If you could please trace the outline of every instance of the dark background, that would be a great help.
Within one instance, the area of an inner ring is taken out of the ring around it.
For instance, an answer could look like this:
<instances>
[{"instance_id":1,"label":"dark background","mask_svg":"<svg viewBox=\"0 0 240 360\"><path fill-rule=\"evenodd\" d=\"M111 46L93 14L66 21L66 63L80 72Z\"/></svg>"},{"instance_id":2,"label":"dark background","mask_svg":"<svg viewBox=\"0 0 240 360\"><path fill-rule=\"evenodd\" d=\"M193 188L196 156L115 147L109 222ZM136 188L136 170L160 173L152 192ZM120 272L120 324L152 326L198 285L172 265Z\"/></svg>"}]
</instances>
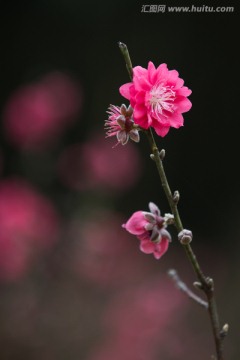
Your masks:
<instances>
[{"instance_id":1,"label":"dark background","mask_svg":"<svg viewBox=\"0 0 240 360\"><path fill-rule=\"evenodd\" d=\"M141 13L142 3L123 1L106 2L66 0L31 1L9 2L1 6L0 108L3 115L6 102L14 91L22 85L35 81L46 73L56 70L66 72L82 85L84 97L81 118L64 133L57 145L49 150L50 170L45 169L46 154L23 153L9 142L2 126L1 137L1 148L3 156L2 178L20 176L32 183L53 201L64 218L69 218L81 202L89 203L85 195L67 190L56 177L52 169L62 149L72 143L83 142L93 130L104 137L103 125L109 103L120 105L123 101L118 91L118 87L129 80L117 43L121 41L127 44L134 65L146 67L149 59L156 65L166 61L169 69L177 69L188 87L193 91L190 98L193 105L192 109L184 115L185 126L178 130L172 129L166 137L157 139L159 147L166 150L165 166L172 189L179 189L181 196L179 207L185 227L193 230L195 243L206 270L216 277L220 300L221 316L234 325L226 344L231 359L238 359L239 353L236 340L239 335L239 265L239 176L238 172L239 160L238 70L239 62L237 53L239 12L236 6L233 13ZM142 134L139 147L145 171L134 188L115 196L113 202L110 195L90 194L92 207L99 206L99 197L102 206L122 212L126 218L134 211L145 208L150 200L157 202L164 212L168 212L168 206L161 188L154 165L149 159L148 143ZM6 330L7 319L4 315L8 301L13 302L12 297L35 283L37 277L40 289L47 275L39 270L28 278L12 284L2 284L2 297L4 301L1 312L2 351L5 359L49 359L44 355L40 356L37 350L43 343L29 347L26 339L19 339L18 335L12 336ZM80 346L70 353L71 341L66 342L62 358L77 359L88 359L89 348L95 343L97 330ZM55 261L60 296L64 291L61 286L66 276L66 269L61 268L54 253L50 255ZM80 299L87 293L94 310L94 301L90 294L95 294L94 284L86 289L82 288L77 293ZM64 240L57 253L57 258L63 257ZM167 1L167 5L185 6L190 4ZM57 348L51 352L51 359L59 358ZM148 264L154 272L158 265L148 260ZM70 296L63 308L63 312L71 306ZM52 329L56 343L63 341ZM101 296L111 296L110 289L105 289ZM182 265L187 277L191 269L186 265ZM234 3L225 2L216 6L234 6ZM48 278L50 288L57 281ZM169 261L163 265L164 269L172 266ZM193 356L182 355L184 359L197 358ZM86 321L88 325L93 322L90 316ZM199 1L193 5L203 6ZM70 289L75 289L75 281ZM214 6L212 2L204 5ZM38 332L36 338L42 338ZM109 143L109 151L113 151Z\"/></svg>"}]
</instances>

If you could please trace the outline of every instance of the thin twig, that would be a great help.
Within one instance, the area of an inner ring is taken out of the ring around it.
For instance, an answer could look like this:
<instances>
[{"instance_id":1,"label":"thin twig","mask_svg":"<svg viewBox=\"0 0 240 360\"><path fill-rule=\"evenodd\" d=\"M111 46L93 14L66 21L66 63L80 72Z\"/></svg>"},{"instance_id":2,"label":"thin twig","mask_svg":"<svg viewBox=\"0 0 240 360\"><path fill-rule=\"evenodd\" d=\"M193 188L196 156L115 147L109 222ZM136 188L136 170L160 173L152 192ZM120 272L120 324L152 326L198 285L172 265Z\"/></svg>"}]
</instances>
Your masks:
<instances>
[{"instance_id":1,"label":"thin twig","mask_svg":"<svg viewBox=\"0 0 240 360\"><path fill-rule=\"evenodd\" d=\"M132 81L133 75L132 63L131 61L127 46L124 43L120 42L119 41L118 45L120 49L125 60L126 65L129 76Z\"/></svg>"},{"instance_id":2,"label":"thin twig","mask_svg":"<svg viewBox=\"0 0 240 360\"><path fill-rule=\"evenodd\" d=\"M169 205L174 216L174 222L179 234L184 228L179 214L177 205L173 198L172 192L169 185L165 172L162 161L160 157L158 148L155 141L151 128L150 128L145 132L148 138L150 145L152 151L154 155L154 159L160 178L162 186L168 201ZM202 284L206 289L210 287L209 286L197 260L196 255L194 254L190 244L183 245L183 246L198 278Z\"/></svg>"},{"instance_id":3,"label":"thin twig","mask_svg":"<svg viewBox=\"0 0 240 360\"><path fill-rule=\"evenodd\" d=\"M223 345L222 347L223 339L221 338L220 331L221 331L218 313L215 299L214 294L214 287L213 280L210 278L205 276L202 271L199 263L196 257L190 244L182 244L190 262L192 264L194 271L198 278L206 295L208 303L208 310L210 318L217 356L217 360L224 360L223 355ZM174 201L172 193L164 170L163 163L159 155L159 151L152 133L151 129L146 131L154 157L154 158L164 191L168 201L170 207L174 216L176 229L179 233L184 229L182 223L178 210L177 205Z\"/></svg>"},{"instance_id":4,"label":"thin twig","mask_svg":"<svg viewBox=\"0 0 240 360\"><path fill-rule=\"evenodd\" d=\"M176 270L174 269L170 269L168 272L168 274L174 282L177 288L186 294L189 298L193 300L198 304L202 306L206 309L208 309L208 302L207 302L198 296L192 291L188 288L186 284L181 280Z\"/></svg>"},{"instance_id":5,"label":"thin twig","mask_svg":"<svg viewBox=\"0 0 240 360\"><path fill-rule=\"evenodd\" d=\"M216 304L214 294L214 287L213 280L210 278L205 276L202 271L197 259L190 244L182 244L189 260L199 281L200 281L202 289L205 293L207 298L208 306L208 310L210 318L216 348L217 360L224 360L223 355L223 337L221 336L221 332L219 318ZM178 210L177 203L174 199L174 197L170 188L164 169L163 164L159 151L152 133L151 128L145 131L148 138L153 156L153 160L155 161L156 165L163 189L167 198L169 205L174 216L175 226L178 232L180 232L184 229L182 223ZM133 74L132 65L129 53L126 45L120 42L119 43L119 47L123 55L130 78L132 81Z\"/></svg>"}]
</instances>

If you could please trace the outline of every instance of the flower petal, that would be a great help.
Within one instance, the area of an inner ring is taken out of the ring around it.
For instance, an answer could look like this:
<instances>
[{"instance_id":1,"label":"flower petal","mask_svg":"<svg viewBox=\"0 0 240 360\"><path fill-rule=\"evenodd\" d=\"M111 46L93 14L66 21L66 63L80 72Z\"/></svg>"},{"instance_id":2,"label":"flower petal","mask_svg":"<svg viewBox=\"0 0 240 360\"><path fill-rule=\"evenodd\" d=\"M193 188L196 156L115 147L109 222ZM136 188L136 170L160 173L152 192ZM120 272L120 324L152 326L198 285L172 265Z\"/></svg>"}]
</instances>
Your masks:
<instances>
[{"instance_id":1,"label":"flower petal","mask_svg":"<svg viewBox=\"0 0 240 360\"><path fill-rule=\"evenodd\" d=\"M189 111L191 109L192 105L191 101L187 98L183 97L181 97L175 101L175 105L177 106L177 111L181 113L183 113Z\"/></svg>"},{"instance_id":2,"label":"flower petal","mask_svg":"<svg viewBox=\"0 0 240 360\"><path fill-rule=\"evenodd\" d=\"M134 77L147 76L147 69L144 68L140 66L135 66L133 69L133 75Z\"/></svg>"},{"instance_id":3,"label":"flower petal","mask_svg":"<svg viewBox=\"0 0 240 360\"><path fill-rule=\"evenodd\" d=\"M184 120L182 114L178 113L174 113L170 115L169 120L171 127L178 128L182 126L183 126Z\"/></svg>"},{"instance_id":4,"label":"flower petal","mask_svg":"<svg viewBox=\"0 0 240 360\"><path fill-rule=\"evenodd\" d=\"M133 85L132 81L131 83L127 83L121 86L119 89L120 94L127 99L130 100L130 89Z\"/></svg>"},{"instance_id":5,"label":"flower petal","mask_svg":"<svg viewBox=\"0 0 240 360\"><path fill-rule=\"evenodd\" d=\"M155 245L155 246L153 254L156 259L160 259L166 252L168 249L169 245L169 241L165 239L161 239L163 240L160 243L156 244Z\"/></svg>"},{"instance_id":6,"label":"flower petal","mask_svg":"<svg viewBox=\"0 0 240 360\"><path fill-rule=\"evenodd\" d=\"M148 212L143 212L144 216L144 217L148 222L152 223L156 223L155 217L152 213Z\"/></svg>"},{"instance_id":7,"label":"flower petal","mask_svg":"<svg viewBox=\"0 0 240 360\"><path fill-rule=\"evenodd\" d=\"M125 117L127 112L127 108L125 104L122 104L120 108L120 110L121 114Z\"/></svg>"},{"instance_id":8,"label":"flower petal","mask_svg":"<svg viewBox=\"0 0 240 360\"><path fill-rule=\"evenodd\" d=\"M137 103L144 103L145 101L145 96L146 92L145 91L141 91L137 93L135 97L136 104Z\"/></svg>"},{"instance_id":9,"label":"flower petal","mask_svg":"<svg viewBox=\"0 0 240 360\"><path fill-rule=\"evenodd\" d=\"M156 224L149 223L145 225L145 230L148 231L152 231L155 225Z\"/></svg>"},{"instance_id":10,"label":"flower petal","mask_svg":"<svg viewBox=\"0 0 240 360\"><path fill-rule=\"evenodd\" d=\"M116 120L121 129L125 129L126 120L124 116L123 115L119 115L121 116L118 116Z\"/></svg>"},{"instance_id":11,"label":"flower petal","mask_svg":"<svg viewBox=\"0 0 240 360\"><path fill-rule=\"evenodd\" d=\"M136 77L134 78L134 82L135 90L138 91L146 91L150 90L151 86L150 82L149 82L147 77L143 76L138 76L140 77Z\"/></svg>"},{"instance_id":12,"label":"flower petal","mask_svg":"<svg viewBox=\"0 0 240 360\"><path fill-rule=\"evenodd\" d=\"M150 202L148 206L149 206L150 212L155 215L160 216L160 214L161 214L159 209L157 205L152 202Z\"/></svg>"},{"instance_id":13,"label":"flower petal","mask_svg":"<svg viewBox=\"0 0 240 360\"><path fill-rule=\"evenodd\" d=\"M162 240L168 240L170 243L172 240L172 238L170 234L166 229L162 228L161 231Z\"/></svg>"},{"instance_id":14,"label":"flower petal","mask_svg":"<svg viewBox=\"0 0 240 360\"><path fill-rule=\"evenodd\" d=\"M147 115L147 127L145 128L148 128L152 125L153 119L149 113Z\"/></svg>"},{"instance_id":15,"label":"flower petal","mask_svg":"<svg viewBox=\"0 0 240 360\"><path fill-rule=\"evenodd\" d=\"M156 69L153 63L150 61L148 64L148 78L151 84L154 84L156 79Z\"/></svg>"},{"instance_id":16,"label":"flower petal","mask_svg":"<svg viewBox=\"0 0 240 360\"><path fill-rule=\"evenodd\" d=\"M166 126L162 126L161 124L156 124L155 122L155 126L153 126L157 134L158 135L162 137L163 137L168 133L170 129L170 125Z\"/></svg>"},{"instance_id":17,"label":"flower petal","mask_svg":"<svg viewBox=\"0 0 240 360\"><path fill-rule=\"evenodd\" d=\"M179 75L179 73L175 70L172 70L168 71L168 73L167 84L171 86L171 85L175 85L178 79Z\"/></svg>"},{"instance_id":18,"label":"flower petal","mask_svg":"<svg viewBox=\"0 0 240 360\"><path fill-rule=\"evenodd\" d=\"M159 83L164 82L166 81L168 74L168 69L166 64L164 63L162 64L160 64L156 70L155 81L158 81Z\"/></svg>"},{"instance_id":19,"label":"flower petal","mask_svg":"<svg viewBox=\"0 0 240 360\"><path fill-rule=\"evenodd\" d=\"M140 243L140 250L145 253L148 254L150 254L154 252L155 250L155 244L149 240L142 240Z\"/></svg>"},{"instance_id":20,"label":"flower petal","mask_svg":"<svg viewBox=\"0 0 240 360\"><path fill-rule=\"evenodd\" d=\"M152 231L152 233L150 239L151 241L155 243L159 243L161 240L161 233L155 226Z\"/></svg>"},{"instance_id":21,"label":"flower petal","mask_svg":"<svg viewBox=\"0 0 240 360\"><path fill-rule=\"evenodd\" d=\"M175 84L174 89L175 90L179 89L183 86L184 82L184 80L180 78L178 78Z\"/></svg>"},{"instance_id":22,"label":"flower petal","mask_svg":"<svg viewBox=\"0 0 240 360\"><path fill-rule=\"evenodd\" d=\"M117 132L117 140L123 145L124 145L128 142L129 138L129 136L125 130L121 130Z\"/></svg>"},{"instance_id":23,"label":"flower petal","mask_svg":"<svg viewBox=\"0 0 240 360\"><path fill-rule=\"evenodd\" d=\"M129 133L130 139L134 141L135 142L139 142L140 140L140 136L138 130L134 129L136 130L131 130Z\"/></svg>"},{"instance_id":24,"label":"flower petal","mask_svg":"<svg viewBox=\"0 0 240 360\"><path fill-rule=\"evenodd\" d=\"M134 108L134 119L136 123L140 125L137 121L139 121L139 119L144 119L142 118L146 119L147 115L147 111L145 107L141 104L136 104Z\"/></svg>"},{"instance_id":25,"label":"flower petal","mask_svg":"<svg viewBox=\"0 0 240 360\"><path fill-rule=\"evenodd\" d=\"M134 235L140 235L146 233L145 226L148 222L147 221L144 217L144 212L142 211L138 211L134 213L127 222L127 223L122 225L127 231Z\"/></svg>"},{"instance_id":26,"label":"flower petal","mask_svg":"<svg viewBox=\"0 0 240 360\"><path fill-rule=\"evenodd\" d=\"M189 96L192 92L188 87L184 86L183 87L177 90L177 95L180 96L185 96L185 97Z\"/></svg>"}]
</instances>

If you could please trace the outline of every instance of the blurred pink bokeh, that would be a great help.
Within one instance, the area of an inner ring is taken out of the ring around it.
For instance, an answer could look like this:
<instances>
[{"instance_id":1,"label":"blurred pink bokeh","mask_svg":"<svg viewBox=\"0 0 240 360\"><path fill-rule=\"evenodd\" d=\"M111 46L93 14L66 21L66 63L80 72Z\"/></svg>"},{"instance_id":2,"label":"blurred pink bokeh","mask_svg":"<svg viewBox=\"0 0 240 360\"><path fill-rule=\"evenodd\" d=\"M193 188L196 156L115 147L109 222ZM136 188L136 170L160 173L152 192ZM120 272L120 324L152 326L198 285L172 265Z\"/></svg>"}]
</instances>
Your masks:
<instances>
[{"instance_id":1,"label":"blurred pink bokeh","mask_svg":"<svg viewBox=\"0 0 240 360\"><path fill-rule=\"evenodd\" d=\"M126 146L120 145L112 149L114 143L109 140L105 140L104 137L92 136L89 140L82 144L79 143L72 145L64 150L59 160L58 171L61 181L67 186L75 190L97 189L114 190L126 190L135 185L142 172L142 167L139 150L137 148L134 144L130 143Z\"/></svg>"},{"instance_id":2,"label":"blurred pink bokeh","mask_svg":"<svg viewBox=\"0 0 240 360\"><path fill-rule=\"evenodd\" d=\"M97 211L94 215L90 216L82 222L77 219L70 224L68 237L73 241L73 257L71 261L73 271L82 279L89 282L98 287L119 288L138 281L149 272L141 265L142 261L142 257L136 245L138 241L124 230L121 225L124 221L123 215L114 212L110 212L102 209Z\"/></svg>"},{"instance_id":3,"label":"blurred pink bokeh","mask_svg":"<svg viewBox=\"0 0 240 360\"><path fill-rule=\"evenodd\" d=\"M21 87L12 94L6 105L3 116L4 127L8 140L13 144L20 149L41 150L53 143L63 134L64 130L68 128L78 116L82 105L82 91L79 84L64 73L58 72L54 72L46 75L37 82L30 84Z\"/></svg>"},{"instance_id":4,"label":"blurred pink bokeh","mask_svg":"<svg viewBox=\"0 0 240 360\"><path fill-rule=\"evenodd\" d=\"M174 354L176 359L181 352L177 345L169 349L168 342L171 335L171 324L174 324L177 318L181 322L182 316L186 311L186 307L182 297L176 295L176 291L168 282L166 278L159 276L158 280L143 279L143 284L137 287L126 289L122 293L113 298L102 317L103 321L102 327L104 336L101 343L97 346L88 360L118 360L122 359L127 360L134 360L157 359L157 355L160 349L162 354L166 354L166 358Z\"/></svg>"},{"instance_id":5,"label":"blurred pink bokeh","mask_svg":"<svg viewBox=\"0 0 240 360\"><path fill-rule=\"evenodd\" d=\"M52 248L58 239L59 231L59 218L50 200L38 193L29 185L21 180L15 179L5 179L0 182L0 279L11 280L17 279L24 275L30 268L37 256L41 255L45 251Z\"/></svg>"}]
</instances>

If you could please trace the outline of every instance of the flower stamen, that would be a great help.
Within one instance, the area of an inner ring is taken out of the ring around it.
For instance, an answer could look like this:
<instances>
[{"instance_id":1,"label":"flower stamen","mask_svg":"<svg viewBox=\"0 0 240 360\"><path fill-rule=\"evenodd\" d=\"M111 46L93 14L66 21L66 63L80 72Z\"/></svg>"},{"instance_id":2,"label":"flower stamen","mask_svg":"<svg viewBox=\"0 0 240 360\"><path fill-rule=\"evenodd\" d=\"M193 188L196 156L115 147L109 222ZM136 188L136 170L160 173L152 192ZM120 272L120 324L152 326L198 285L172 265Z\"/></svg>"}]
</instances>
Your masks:
<instances>
[{"instance_id":1,"label":"flower stamen","mask_svg":"<svg viewBox=\"0 0 240 360\"><path fill-rule=\"evenodd\" d=\"M174 101L176 97L175 91L172 90L170 86L163 86L162 84L158 84L154 86L153 86L149 94L150 95L149 100L150 110L152 114L155 118L160 119L160 115L163 116L167 117L167 115L163 112L166 111L173 113L174 111Z\"/></svg>"}]
</instances>

